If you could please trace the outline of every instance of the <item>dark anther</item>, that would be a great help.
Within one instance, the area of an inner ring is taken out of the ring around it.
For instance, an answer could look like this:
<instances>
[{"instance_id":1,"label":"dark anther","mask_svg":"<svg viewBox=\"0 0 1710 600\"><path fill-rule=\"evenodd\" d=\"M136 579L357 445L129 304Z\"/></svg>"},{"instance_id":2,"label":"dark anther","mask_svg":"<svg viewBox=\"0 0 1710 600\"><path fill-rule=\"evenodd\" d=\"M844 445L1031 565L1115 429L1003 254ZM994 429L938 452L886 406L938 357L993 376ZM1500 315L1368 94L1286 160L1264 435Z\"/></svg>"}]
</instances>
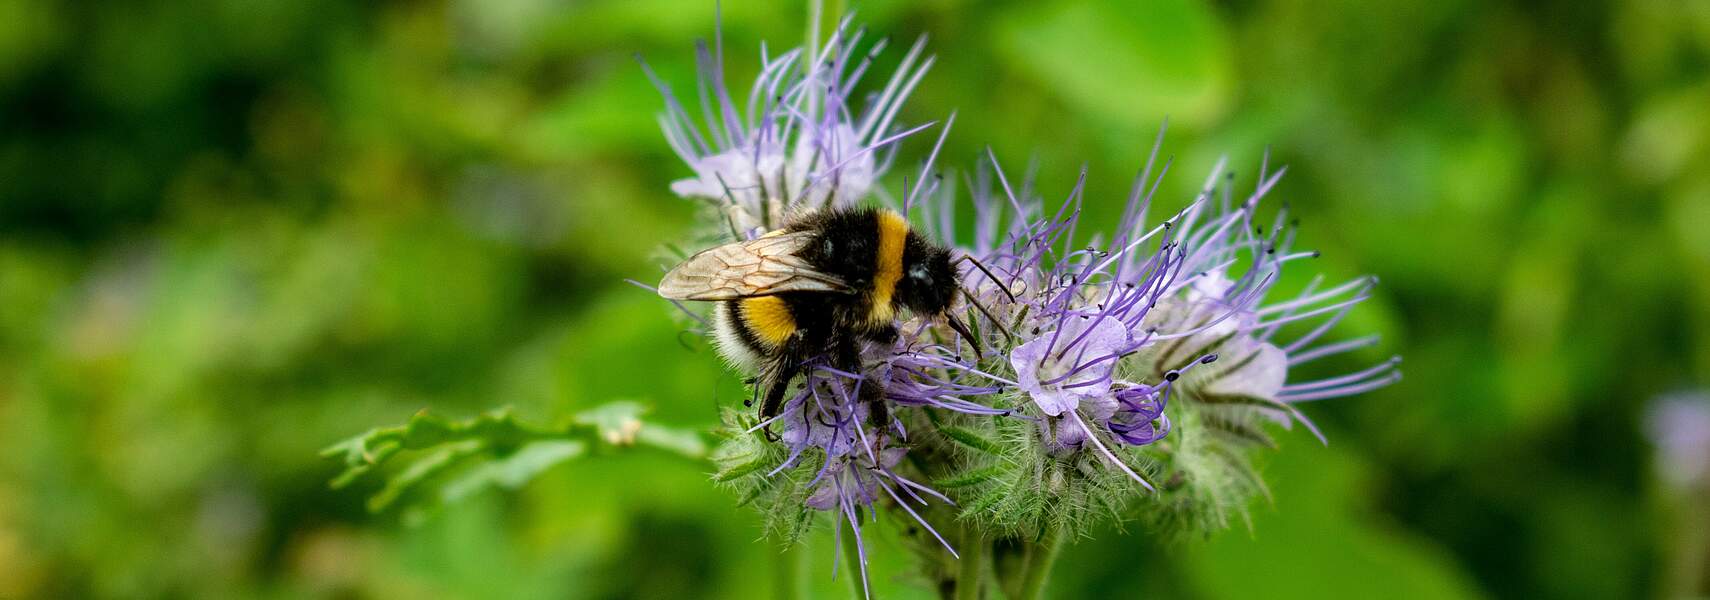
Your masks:
<instances>
[{"instance_id":1,"label":"dark anther","mask_svg":"<svg viewBox=\"0 0 1710 600\"><path fill-rule=\"evenodd\" d=\"M1179 372L1173 370L1168 372L1164 376L1165 380L1169 382L1173 382L1177 380L1180 376Z\"/></svg>"},{"instance_id":2,"label":"dark anther","mask_svg":"<svg viewBox=\"0 0 1710 600\"><path fill-rule=\"evenodd\" d=\"M1216 354L1210 354L1200 360L1200 364L1209 364L1214 362L1220 357Z\"/></svg>"}]
</instances>

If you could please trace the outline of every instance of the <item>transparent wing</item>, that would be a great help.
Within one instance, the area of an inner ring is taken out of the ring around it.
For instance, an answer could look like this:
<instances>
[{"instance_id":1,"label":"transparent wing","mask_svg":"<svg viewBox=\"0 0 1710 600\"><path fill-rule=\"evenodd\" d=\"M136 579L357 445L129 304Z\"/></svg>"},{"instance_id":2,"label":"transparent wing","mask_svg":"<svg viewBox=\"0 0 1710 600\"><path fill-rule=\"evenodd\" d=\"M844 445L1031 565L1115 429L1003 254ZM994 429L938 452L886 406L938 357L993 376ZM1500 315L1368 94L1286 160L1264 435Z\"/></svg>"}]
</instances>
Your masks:
<instances>
[{"instance_id":1,"label":"transparent wing","mask_svg":"<svg viewBox=\"0 0 1710 600\"><path fill-rule=\"evenodd\" d=\"M814 239L812 231L769 235L753 240L722 245L696 254L667 273L657 288L661 296L672 299L703 301L728 300L800 291L811 292L844 293L851 291L848 285L838 277L820 272L798 257L800 250Z\"/></svg>"}]
</instances>

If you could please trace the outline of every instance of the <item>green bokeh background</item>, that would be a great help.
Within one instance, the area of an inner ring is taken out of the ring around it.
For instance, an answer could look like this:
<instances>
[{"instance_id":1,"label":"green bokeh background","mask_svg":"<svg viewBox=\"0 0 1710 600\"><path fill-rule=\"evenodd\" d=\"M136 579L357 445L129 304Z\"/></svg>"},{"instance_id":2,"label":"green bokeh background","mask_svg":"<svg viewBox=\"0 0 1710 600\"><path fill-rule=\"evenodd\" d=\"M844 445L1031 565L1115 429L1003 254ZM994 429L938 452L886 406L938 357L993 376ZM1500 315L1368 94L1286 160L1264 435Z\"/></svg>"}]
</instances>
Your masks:
<instances>
[{"instance_id":1,"label":"green bokeh background","mask_svg":"<svg viewBox=\"0 0 1710 600\"><path fill-rule=\"evenodd\" d=\"M424 409L464 416L505 404L544 422L611 399L641 399L663 423L706 428L742 388L703 344L682 340L666 305L621 280L657 276L659 244L687 237L695 210L665 187L686 173L654 126L660 101L630 56L638 52L680 89L692 89L692 39L713 33L711 1L458 0L373 3L231 0L107 3L0 0L0 598L342 597L619 598L768 597L775 553L757 540L759 520L707 481L704 466L645 452L573 462L512 493L490 492L415 520L364 511L375 482L332 493L323 445ZM901 115L915 124L960 111L944 160L966 168L988 143L1013 169L1036 157L1047 196L1064 195L1083 161L1090 169L1088 219L1108 225L1166 115L1176 164L1165 192L1183 199L1222 152L1250 177L1266 147L1291 170L1276 192L1303 218L1302 244L1325 252L1315 266L1334 279L1379 273L1384 284L1338 334L1383 333L1385 345L1326 370L1405 354L1407 380L1376 393L1309 406L1332 440L1326 448L1297 430L1265 467L1275 501L1255 504L1251 526L1168 546L1139 529L1098 531L1066 551L1055 580L1055 597L1235 598L1402 597L1622 598L1658 596L1679 532L1657 482L1641 418L1650 397L1707 383L1710 355L1710 4L1692 0L1517 2L1432 1L1010 2L853 1L861 22L903 41L928 32L939 61ZM732 81L751 78L762 39L778 50L803 40L804 5L727 0L723 16ZM872 535L881 598L932 597L909 579L898 534ZM830 539L809 544L815 593L842 598L844 583L829 581ZM907 144L898 164L915 164L929 143Z\"/></svg>"}]
</instances>

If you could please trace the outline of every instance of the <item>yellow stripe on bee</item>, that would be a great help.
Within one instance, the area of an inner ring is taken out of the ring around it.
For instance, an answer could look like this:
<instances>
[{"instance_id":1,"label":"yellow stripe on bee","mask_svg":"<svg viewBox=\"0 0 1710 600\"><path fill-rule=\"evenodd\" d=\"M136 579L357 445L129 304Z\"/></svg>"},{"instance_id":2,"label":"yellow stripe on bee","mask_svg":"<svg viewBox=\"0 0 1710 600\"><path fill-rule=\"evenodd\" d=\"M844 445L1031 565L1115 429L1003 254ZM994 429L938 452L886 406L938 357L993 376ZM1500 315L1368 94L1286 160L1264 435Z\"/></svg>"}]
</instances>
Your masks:
<instances>
[{"instance_id":1,"label":"yellow stripe on bee","mask_svg":"<svg viewBox=\"0 0 1710 600\"><path fill-rule=\"evenodd\" d=\"M890 322L893 318L892 296L902 275L904 247L910 228L905 218L894 211L885 210L879 213L878 222L879 246L869 319L876 324Z\"/></svg>"},{"instance_id":2,"label":"yellow stripe on bee","mask_svg":"<svg viewBox=\"0 0 1710 600\"><path fill-rule=\"evenodd\" d=\"M773 347L781 346L796 330L796 322L785 301L776 296L762 296L741 300L742 320L760 341Z\"/></svg>"}]
</instances>

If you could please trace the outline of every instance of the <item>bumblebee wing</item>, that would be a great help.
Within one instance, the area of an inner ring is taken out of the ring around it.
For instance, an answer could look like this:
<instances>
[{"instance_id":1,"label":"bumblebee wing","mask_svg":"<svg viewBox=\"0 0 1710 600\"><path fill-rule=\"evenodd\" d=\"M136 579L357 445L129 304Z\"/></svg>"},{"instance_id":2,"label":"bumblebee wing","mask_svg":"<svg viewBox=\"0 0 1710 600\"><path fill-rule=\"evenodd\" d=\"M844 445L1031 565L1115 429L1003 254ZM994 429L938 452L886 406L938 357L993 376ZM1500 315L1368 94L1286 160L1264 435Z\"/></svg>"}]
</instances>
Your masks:
<instances>
[{"instance_id":1,"label":"bumblebee wing","mask_svg":"<svg viewBox=\"0 0 1710 600\"><path fill-rule=\"evenodd\" d=\"M816 237L811 231L770 235L752 240L723 245L696 254L667 273L657 288L661 296L672 299L703 301L729 300L797 291L839 293L851 292L850 287L838 277L820 272L799 257L799 251Z\"/></svg>"}]
</instances>

